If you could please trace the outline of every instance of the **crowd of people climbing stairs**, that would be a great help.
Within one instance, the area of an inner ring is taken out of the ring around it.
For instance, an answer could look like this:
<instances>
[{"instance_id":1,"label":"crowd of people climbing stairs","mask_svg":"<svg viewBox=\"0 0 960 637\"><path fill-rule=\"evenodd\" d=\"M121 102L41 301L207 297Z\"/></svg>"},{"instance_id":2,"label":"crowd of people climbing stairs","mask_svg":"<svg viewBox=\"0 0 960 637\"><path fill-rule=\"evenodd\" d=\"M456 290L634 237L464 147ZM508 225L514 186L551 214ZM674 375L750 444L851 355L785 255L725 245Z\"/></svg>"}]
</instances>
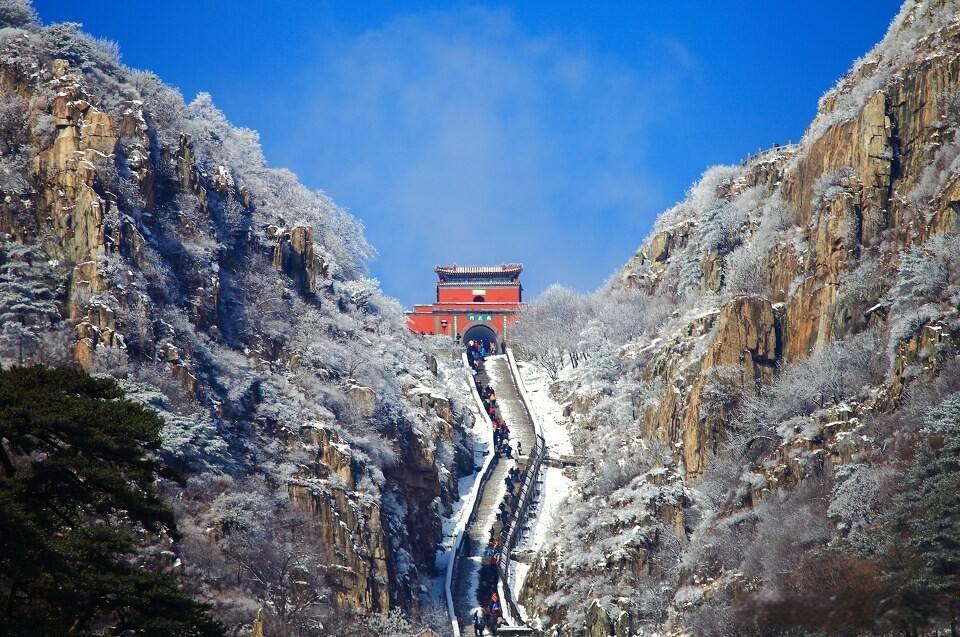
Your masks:
<instances>
[{"instance_id":1,"label":"crowd of people climbing stairs","mask_svg":"<svg viewBox=\"0 0 960 637\"><path fill-rule=\"evenodd\" d=\"M466 350L469 363L474 372L480 371L483 362L487 356L496 354L496 345L485 339L471 340L467 343Z\"/></svg>"},{"instance_id":2,"label":"crowd of people climbing stairs","mask_svg":"<svg viewBox=\"0 0 960 637\"><path fill-rule=\"evenodd\" d=\"M475 375L475 383L477 391L480 396L494 429L493 432L494 448L498 457L513 458L514 450L510 440L510 430L499 409L495 390L490 385L486 385L476 376L482 369L486 355L496 354L496 346L484 341L469 341L467 348L468 360ZM516 451L518 455L522 453L521 445L518 441Z\"/></svg>"},{"instance_id":3,"label":"crowd of people climbing stairs","mask_svg":"<svg viewBox=\"0 0 960 637\"><path fill-rule=\"evenodd\" d=\"M482 554L477 593L478 607L474 609L471 619L476 637L487 634L496 635L501 626L507 625L497 590L498 572L498 556L509 531L509 522L517 510L523 479L522 471L514 465L504 479L506 489L503 500L499 505L497 516L491 529L488 543ZM467 345L467 357L475 376L476 388L493 426L494 449L497 458L514 459L514 450L510 438L510 429L499 408L495 389L481 380L485 358L496 353L496 345L482 341L470 341ZM518 456L522 454L521 443L517 441L516 452Z\"/></svg>"}]
</instances>

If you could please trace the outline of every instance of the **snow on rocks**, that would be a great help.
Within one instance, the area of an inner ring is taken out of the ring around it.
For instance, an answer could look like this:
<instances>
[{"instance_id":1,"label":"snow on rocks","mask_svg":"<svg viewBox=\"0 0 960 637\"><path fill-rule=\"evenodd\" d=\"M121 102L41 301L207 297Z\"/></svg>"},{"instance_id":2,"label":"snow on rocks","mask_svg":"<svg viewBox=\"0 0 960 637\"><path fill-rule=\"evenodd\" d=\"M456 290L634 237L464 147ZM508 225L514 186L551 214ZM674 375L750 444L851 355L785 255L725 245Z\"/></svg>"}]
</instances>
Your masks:
<instances>
[{"instance_id":1,"label":"snow on rocks","mask_svg":"<svg viewBox=\"0 0 960 637\"><path fill-rule=\"evenodd\" d=\"M470 506L464 506L473 501L469 495L477 486L478 470L485 455L489 452L490 440L486 427L472 427L464 430L468 438L467 445L474 453L474 472L458 479L458 491L459 497L452 505L451 515L442 517L443 536L435 558L434 571L430 584L432 598L443 604L445 600L445 576L449 561L453 556L453 547L459 532L465 525L470 512ZM468 388L473 381L469 373L458 360L450 362L439 362L440 377L448 380L447 385L460 384ZM463 400L473 418L473 422L482 421L482 415L473 400Z\"/></svg>"}]
</instances>

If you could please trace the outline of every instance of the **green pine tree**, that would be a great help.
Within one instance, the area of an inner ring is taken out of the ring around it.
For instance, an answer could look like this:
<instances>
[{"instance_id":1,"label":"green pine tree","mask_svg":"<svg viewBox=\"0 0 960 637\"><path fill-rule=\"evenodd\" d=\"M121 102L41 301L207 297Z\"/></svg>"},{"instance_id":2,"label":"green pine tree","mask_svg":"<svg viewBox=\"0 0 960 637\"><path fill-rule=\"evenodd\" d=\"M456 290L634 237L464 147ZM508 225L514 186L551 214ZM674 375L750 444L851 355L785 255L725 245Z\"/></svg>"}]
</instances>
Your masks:
<instances>
[{"instance_id":1,"label":"green pine tree","mask_svg":"<svg viewBox=\"0 0 960 637\"><path fill-rule=\"evenodd\" d=\"M205 637L224 634L221 624L208 616L204 608L183 592L173 575L144 565L137 557L138 540L161 531L176 533L172 512L163 504L153 484L161 469L153 454L159 447L162 421L151 410L125 399L113 379L96 379L79 370L37 367L0 370L0 635L54 635L133 634L151 636Z\"/></svg>"}]
</instances>

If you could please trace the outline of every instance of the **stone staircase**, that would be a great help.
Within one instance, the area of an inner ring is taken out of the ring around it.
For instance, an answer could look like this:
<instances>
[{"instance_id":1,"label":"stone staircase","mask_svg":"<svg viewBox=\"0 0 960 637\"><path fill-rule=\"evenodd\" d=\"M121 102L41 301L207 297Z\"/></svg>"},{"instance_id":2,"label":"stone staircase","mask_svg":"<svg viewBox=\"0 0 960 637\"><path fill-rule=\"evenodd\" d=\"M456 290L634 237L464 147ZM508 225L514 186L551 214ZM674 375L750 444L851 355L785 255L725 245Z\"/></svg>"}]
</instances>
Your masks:
<instances>
[{"instance_id":1,"label":"stone staircase","mask_svg":"<svg viewBox=\"0 0 960 637\"><path fill-rule=\"evenodd\" d=\"M514 466L525 467L526 456L512 458L496 458L490 465L486 473L482 476L476 503L457 555L451 587L454 610L460 626L460 635L472 636L471 611L481 604L477 597L477 586L482 554L491 536L492 528L499 532L500 526L497 520L497 512L506 490L504 480L507 474ZM520 442L525 453L533 451L536 437L532 420L524 405L512 374L507 357L500 355L486 358L484 370L477 375L482 384L490 384L496 392L499 408L510 429L512 443ZM497 635L534 635L530 628L520 626L501 627ZM497 378L497 382L491 382L491 377Z\"/></svg>"}]
</instances>

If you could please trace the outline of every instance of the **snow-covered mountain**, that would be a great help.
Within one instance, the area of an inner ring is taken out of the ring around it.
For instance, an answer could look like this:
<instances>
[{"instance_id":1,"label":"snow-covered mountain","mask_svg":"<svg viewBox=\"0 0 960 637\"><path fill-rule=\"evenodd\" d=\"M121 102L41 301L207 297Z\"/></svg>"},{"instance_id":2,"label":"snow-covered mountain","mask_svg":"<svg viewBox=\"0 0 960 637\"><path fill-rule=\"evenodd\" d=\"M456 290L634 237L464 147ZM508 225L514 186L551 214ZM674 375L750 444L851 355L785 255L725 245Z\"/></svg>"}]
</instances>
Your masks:
<instances>
[{"instance_id":1,"label":"snow-covered mountain","mask_svg":"<svg viewBox=\"0 0 960 637\"><path fill-rule=\"evenodd\" d=\"M553 288L520 320L526 355L557 375L552 392L566 403L580 461L575 492L559 512L552 543L542 551L526 582L524 597L529 614L566 635L654 634L731 635L921 633L956 622L960 581L957 461L960 453L960 137L960 17L956 1L907 1L884 39L822 98L818 114L799 144L771 149L736 166L711 167L678 205L662 214L648 239L602 291L586 298Z\"/></svg>"},{"instance_id":2,"label":"snow-covered mountain","mask_svg":"<svg viewBox=\"0 0 960 637\"><path fill-rule=\"evenodd\" d=\"M430 343L407 332L401 306L383 295L365 270L371 251L359 222L320 193L308 191L290 172L267 166L255 132L231 126L206 94L189 103L154 75L123 67L113 44L98 41L69 24L39 25L24 0L0 2L0 118L0 361L4 364L74 365L120 378L129 395L158 409L165 419L163 459L186 480L162 487L177 511L182 538L171 547L188 587L235 631L255 623L270 634L315 634L322 622L328 631L350 633L351 611L362 617L402 607L410 619L432 612L424 583L433 570L443 514L457 495L458 468L473 466L461 443L465 381L437 364Z\"/></svg>"}]
</instances>

